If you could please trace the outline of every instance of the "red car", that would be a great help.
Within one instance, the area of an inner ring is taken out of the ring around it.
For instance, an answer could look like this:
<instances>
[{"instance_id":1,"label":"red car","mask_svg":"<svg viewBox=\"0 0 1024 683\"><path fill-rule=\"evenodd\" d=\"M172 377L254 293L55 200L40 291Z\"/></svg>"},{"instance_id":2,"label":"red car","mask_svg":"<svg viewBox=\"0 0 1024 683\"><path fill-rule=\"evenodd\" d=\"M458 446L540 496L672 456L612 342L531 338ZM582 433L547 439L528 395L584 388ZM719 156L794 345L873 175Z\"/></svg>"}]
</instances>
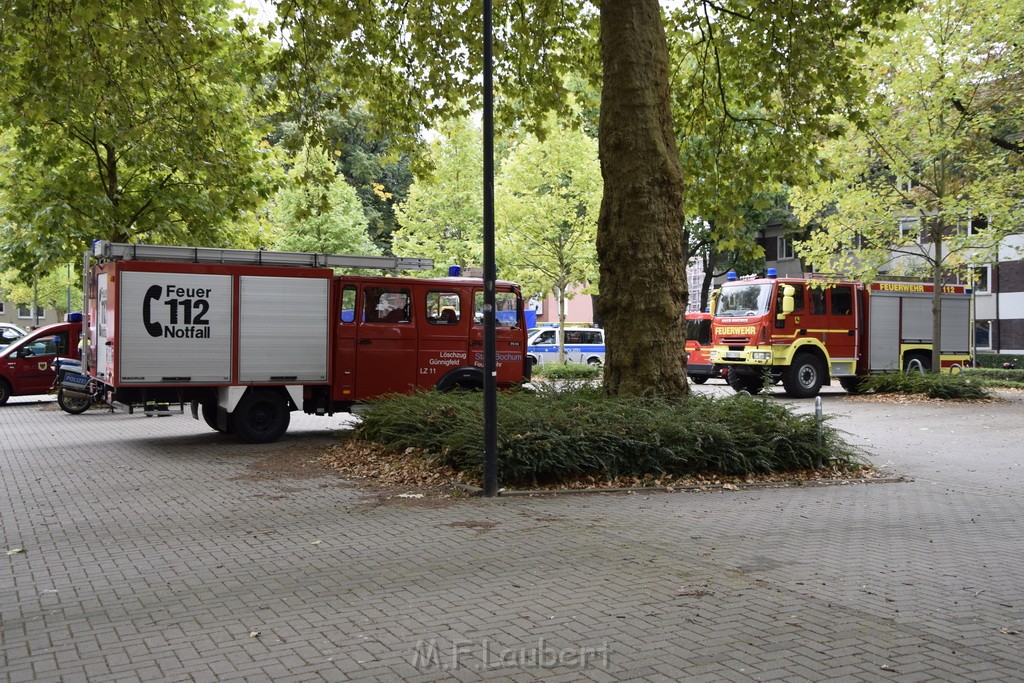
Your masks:
<instances>
[{"instance_id":1,"label":"red car","mask_svg":"<svg viewBox=\"0 0 1024 683\"><path fill-rule=\"evenodd\" d=\"M50 325L34 330L0 351L0 405L5 404L11 396L44 394L50 392L55 378L53 363L58 356L80 358L79 342L81 330L81 322L63 322Z\"/></svg>"}]
</instances>

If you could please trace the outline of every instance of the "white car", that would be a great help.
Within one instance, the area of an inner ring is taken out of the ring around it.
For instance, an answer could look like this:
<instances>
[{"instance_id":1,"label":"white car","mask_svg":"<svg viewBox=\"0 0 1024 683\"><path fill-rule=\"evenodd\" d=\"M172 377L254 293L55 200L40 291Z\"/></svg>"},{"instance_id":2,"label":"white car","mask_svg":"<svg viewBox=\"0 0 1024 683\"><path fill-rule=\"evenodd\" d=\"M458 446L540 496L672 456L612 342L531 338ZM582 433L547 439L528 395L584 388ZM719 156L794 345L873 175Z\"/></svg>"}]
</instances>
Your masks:
<instances>
[{"instance_id":1,"label":"white car","mask_svg":"<svg viewBox=\"0 0 1024 683\"><path fill-rule=\"evenodd\" d=\"M18 326L10 323L0 323L0 349L4 348L10 344L25 336L27 332Z\"/></svg>"}]
</instances>

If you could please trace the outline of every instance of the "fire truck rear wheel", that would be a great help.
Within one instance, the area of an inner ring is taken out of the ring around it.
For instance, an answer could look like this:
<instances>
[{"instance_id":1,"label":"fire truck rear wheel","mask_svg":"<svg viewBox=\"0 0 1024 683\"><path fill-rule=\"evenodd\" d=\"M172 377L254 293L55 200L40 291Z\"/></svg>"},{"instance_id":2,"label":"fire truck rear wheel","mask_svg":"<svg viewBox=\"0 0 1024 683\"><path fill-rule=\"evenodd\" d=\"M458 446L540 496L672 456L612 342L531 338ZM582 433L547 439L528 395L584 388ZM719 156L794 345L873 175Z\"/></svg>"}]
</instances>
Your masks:
<instances>
[{"instance_id":1,"label":"fire truck rear wheel","mask_svg":"<svg viewBox=\"0 0 1024 683\"><path fill-rule=\"evenodd\" d=\"M63 388L58 390L57 397L58 406L65 412L75 415L83 413L87 411L91 405L91 399L87 397L70 397L66 395Z\"/></svg>"},{"instance_id":2,"label":"fire truck rear wheel","mask_svg":"<svg viewBox=\"0 0 1024 683\"><path fill-rule=\"evenodd\" d=\"M269 443L278 440L286 431L290 422L290 416L286 399L279 393L269 390L255 390L246 394L239 402L232 415L234 433L242 440L249 443Z\"/></svg>"},{"instance_id":3,"label":"fire truck rear wheel","mask_svg":"<svg viewBox=\"0 0 1024 683\"><path fill-rule=\"evenodd\" d=\"M816 396L824 382L824 371L821 361L814 355L805 352L797 354L788 368L783 371L782 379L786 394L796 398L810 398Z\"/></svg>"}]
</instances>

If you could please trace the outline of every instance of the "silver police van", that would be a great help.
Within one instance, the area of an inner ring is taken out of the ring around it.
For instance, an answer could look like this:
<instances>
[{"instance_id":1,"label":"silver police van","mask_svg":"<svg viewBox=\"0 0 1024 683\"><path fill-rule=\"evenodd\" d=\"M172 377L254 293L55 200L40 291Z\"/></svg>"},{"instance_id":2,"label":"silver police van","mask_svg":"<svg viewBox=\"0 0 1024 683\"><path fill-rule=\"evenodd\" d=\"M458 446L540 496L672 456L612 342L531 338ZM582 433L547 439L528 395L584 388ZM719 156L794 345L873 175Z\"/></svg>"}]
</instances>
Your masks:
<instances>
[{"instance_id":1,"label":"silver police van","mask_svg":"<svg viewBox=\"0 0 1024 683\"><path fill-rule=\"evenodd\" d=\"M567 327L564 331L564 340L565 360L569 362L593 364L603 364L605 356L605 347L604 330L599 328ZM534 365L558 361L558 327L540 327L528 337L527 360Z\"/></svg>"}]
</instances>

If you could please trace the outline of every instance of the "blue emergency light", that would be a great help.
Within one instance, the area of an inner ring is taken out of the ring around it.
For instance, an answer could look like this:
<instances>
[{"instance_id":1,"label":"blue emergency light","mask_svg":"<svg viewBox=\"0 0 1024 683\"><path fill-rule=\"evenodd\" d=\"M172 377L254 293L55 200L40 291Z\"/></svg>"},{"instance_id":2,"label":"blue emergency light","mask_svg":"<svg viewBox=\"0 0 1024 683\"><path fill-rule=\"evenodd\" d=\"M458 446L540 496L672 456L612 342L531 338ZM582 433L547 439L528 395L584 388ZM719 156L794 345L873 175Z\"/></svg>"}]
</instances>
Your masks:
<instances>
[{"instance_id":1,"label":"blue emergency light","mask_svg":"<svg viewBox=\"0 0 1024 683\"><path fill-rule=\"evenodd\" d=\"M767 271L767 278L777 278L777 269L775 268L768 268Z\"/></svg>"},{"instance_id":2,"label":"blue emergency light","mask_svg":"<svg viewBox=\"0 0 1024 683\"><path fill-rule=\"evenodd\" d=\"M726 275L727 281L736 281L737 279L737 275L735 271L728 271Z\"/></svg>"},{"instance_id":3,"label":"blue emergency light","mask_svg":"<svg viewBox=\"0 0 1024 683\"><path fill-rule=\"evenodd\" d=\"M457 265L451 265L448 269L448 276L453 277L457 277L461 276L461 266Z\"/></svg>"}]
</instances>

